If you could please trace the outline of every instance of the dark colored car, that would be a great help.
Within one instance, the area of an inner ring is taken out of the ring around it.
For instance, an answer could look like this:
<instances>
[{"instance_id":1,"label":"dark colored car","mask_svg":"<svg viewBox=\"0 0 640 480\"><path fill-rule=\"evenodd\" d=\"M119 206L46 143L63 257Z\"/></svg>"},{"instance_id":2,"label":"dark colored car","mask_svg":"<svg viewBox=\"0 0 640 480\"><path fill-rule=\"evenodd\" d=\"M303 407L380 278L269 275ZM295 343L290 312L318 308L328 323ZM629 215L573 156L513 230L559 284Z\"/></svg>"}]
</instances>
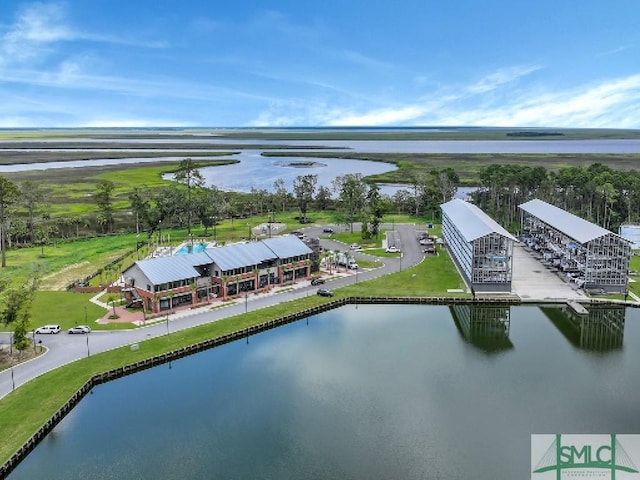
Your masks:
<instances>
[{"instance_id":1,"label":"dark colored car","mask_svg":"<svg viewBox=\"0 0 640 480\"><path fill-rule=\"evenodd\" d=\"M330 227L325 227L323 230L324 233L334 233L334 229Z\"/></svg>"},{"instance_id":2,"label":"dark colored car","mask_svg":"<svg viewBox=\"0 0 640 480\"><path fill-rule=\"evenodd\" d=\"M325 297L333 297L334 293L330 290L321 288L317 290L317 295Z\"/></svg>"},{"instance_id":3,"label":"dark colored car","mask_svg":"<svg viewBox=\"0 0 640 480\"><path fill-rule=\"evenodd\" d=\"M311 281L311 285L313 286L320 285L325 283L325 280L322 278L313 278Z\"/></svg>"}]
</instances>

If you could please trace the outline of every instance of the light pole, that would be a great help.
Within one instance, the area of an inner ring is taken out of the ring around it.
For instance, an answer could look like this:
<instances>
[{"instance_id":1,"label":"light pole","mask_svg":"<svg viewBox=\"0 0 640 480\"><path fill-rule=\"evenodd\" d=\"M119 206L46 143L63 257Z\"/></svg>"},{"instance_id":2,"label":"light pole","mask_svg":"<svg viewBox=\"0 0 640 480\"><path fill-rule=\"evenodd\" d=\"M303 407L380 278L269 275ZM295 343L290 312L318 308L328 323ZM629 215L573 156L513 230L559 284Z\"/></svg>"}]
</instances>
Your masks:
<instances>
[{"instance_id":1,"label":"light pole","mask_svg":"<svg viewBox=\"0 0 640 480\"><path fill-rule=\"evenodd\" d=\"M87 357L91 356L90 355L89 340L89 335L90 334L86 333L86 341L87 353Z\"/></svg>"},{"instance_id":2,"label":"light pole","mask_svg":"<svg viewBox=\"0 0 640 480\"><path fill-rule=\"evenodd\" d=\"M85 324L86 325L88 320L87 311L87 307L85 304L84 308L84 312Z\"/></svg>"},{"instance_id":3,"label":"light pole","mask_svg":"<svg viewBox=\"0 0 640 480\"><path fill-rule=\"evenodd\" d=\"M167 313L166 318L166 324L167 336L169 333L169 317Z\"/></svg>"},{"instance_id":4,"label":"light pole","mask_svg":"<svg viewBox=\"0 0 640 480\"><path fill-rule=\"evenodd\" d=\"M248 231L248 239L250 242L252 234L251 229L251 224L249 223L247 223Z\"/></svg>"}]
</instances>

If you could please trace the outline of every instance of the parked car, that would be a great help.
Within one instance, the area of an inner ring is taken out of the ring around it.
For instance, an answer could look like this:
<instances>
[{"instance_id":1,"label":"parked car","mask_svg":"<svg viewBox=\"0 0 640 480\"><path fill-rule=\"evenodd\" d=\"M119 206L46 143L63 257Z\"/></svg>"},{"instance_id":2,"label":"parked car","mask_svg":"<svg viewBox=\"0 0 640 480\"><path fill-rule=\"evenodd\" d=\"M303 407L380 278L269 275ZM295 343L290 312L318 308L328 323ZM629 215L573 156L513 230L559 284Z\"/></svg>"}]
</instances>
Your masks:
<instances>
[{"instance_id":1,"label":"parked car","mask_svg":"<svg viewBox=\"0 0 640 480\"><path fill-rule=\"evenodd\" d=\"M61 329L60 325L44 325L44 326L36 328L35 331L36 334L55 334L60 333Z\"/></svg>"},{"instance_id":2,"label":"parked car","mask_svg":"<svg viewBox=\"0 0 640 480\"><path fill-rule=\"evenodd\" d=\"M390 246L386 248L386 253L400 253L400 249L398 247L394 246Z\"/></svg>"},{"instance_id":3,"label":"parked car","mask_svg":"<svg viewBox=\"0 0 640 480\"><path fill-rule=\"evenodd\" d=\"M325 297L333 297L334 295L334 294L331 290L322 288L317 290L317 295Z\"/></svg>"},{"instance_id":4,"label":"parked car","mask_svg":"<svg viewBox=\"0 0 640 480\"><path fill-rule=\"evenodd\" d=\"M334 233L334 229L331 227L325 227L324 229L323 227L323 232L326 233Z\"/></svg>"},{"instance_id":5,"label":"parked car","mask_svg":"<svg viewBox=\"0 0 640 480\"><path fill-rule=\"evenodd\" d=\"M352 270L355 270L359 268L359 265L354 261L352 261L348 263L348 268Z\"/></svg>"},{"instance_id":6,"label":"parked car","mask_svg":"<svg viewBox=\"0 0 640 480\"><path fill-rule=\"evenodd\" d=\"M325 283L325 281L323 278L317 277L318 278L313 278L311 281L311 285L313 286L320 285Z\"/></svg>"},{"instance_id":7,"label":"parked car","mask_svg":"<svg viewBox=\"0 0 640 480\"><path fill-rule=\"evenodd\" d=\"M68 333L71 334L87 334L91 332L91 328L89 326L83 325L78 325L80 326L75 326L68 329Z\"/></svg>"}]
</instances>

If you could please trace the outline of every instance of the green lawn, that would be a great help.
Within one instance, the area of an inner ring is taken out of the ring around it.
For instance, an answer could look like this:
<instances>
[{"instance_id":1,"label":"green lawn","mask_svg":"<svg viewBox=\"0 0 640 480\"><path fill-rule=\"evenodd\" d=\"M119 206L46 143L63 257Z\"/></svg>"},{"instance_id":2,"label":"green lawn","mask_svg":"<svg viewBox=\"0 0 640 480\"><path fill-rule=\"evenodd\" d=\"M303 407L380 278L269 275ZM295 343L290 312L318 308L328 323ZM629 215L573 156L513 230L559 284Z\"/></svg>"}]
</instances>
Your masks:
<instances>
[{"instance_id":1,"label":"green lawn","mask_svg":"<svg viewBox=\"0 0 640 480\"><path fill-rule=\"evenodd\" d=\"M48 373L22 386L0 401L0 438L4 438L0 445L0 462L4 462L84 384L92 375L231 332L330 301L314 295L283 303L271 307L222 320L140 343L140 350L134 351L125 347L77 361ZM336 298L352 296L454 296L447 292L447 288L462 288L462 283L446 251L437 256L428 258L417 266L367 282L360 282L335 290ZM90 320L102 310L88 302L89 295L64 292L39 292L33 307L34 319L55 318L66 328L77 323L85 323L84 306L87 305L87 316Z\"/></svg>"},{"instance_id":2,"label":"green lawn","mask_svg":"<svg viewBox=\"0 0 640 480\"><path fill-rule=\"evenodd\" d=\"M464 289L465 285L457 271L448 253L444 249L439 249L439 255L426 257L423 262L413 267L405 268L401 271L365 282L354 283L338 291L341 295L354 296L368 296L381 297L385 296L402 297L425 296L448 297L465 297L471 294L453 293L446 292L450 289Z\"/></svg>"},{"instance_id":3,"label":"green lawn","mask_svg":"<svg viewBox=\"0 0 640 480\"><path fill-rule=\"evenodd\" d=\"M640 297L640 274L636 274L629 276L636 281L634 282L628 282L628 290L636 295ZM633 272L640 272L640 256L636 250L632 256L630 260L630 270Z\"/></svg>"}]
</instances>

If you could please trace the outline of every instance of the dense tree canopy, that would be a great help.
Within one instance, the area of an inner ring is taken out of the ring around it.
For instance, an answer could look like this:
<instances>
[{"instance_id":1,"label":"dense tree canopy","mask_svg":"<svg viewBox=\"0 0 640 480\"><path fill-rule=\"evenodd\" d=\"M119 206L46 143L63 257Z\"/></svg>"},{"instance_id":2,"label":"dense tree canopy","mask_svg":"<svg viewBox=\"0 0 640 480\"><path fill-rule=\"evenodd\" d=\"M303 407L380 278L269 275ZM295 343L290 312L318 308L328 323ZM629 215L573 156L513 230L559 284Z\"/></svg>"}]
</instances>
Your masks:
<instances>
[{"instance_id":1,"label":"dense tree canopy","mask_svg":"<svg viewBox=\"0 0 640 480\"><path fill-rule=\"evenodd\" d=\"M503 225L515 227L519 221L517 206L533 198L539 198L549 203L556 205L592 222L614 231L624 222L640 222L640 171L615 171L604 165L596 163L586 167L571 167L563 168L556 172L549 172L543 167L533 167L513 165L491 165L481 170L480 175L481 182L480 189L471 196L476 204Z\"/></svg>"}]
</instances>

